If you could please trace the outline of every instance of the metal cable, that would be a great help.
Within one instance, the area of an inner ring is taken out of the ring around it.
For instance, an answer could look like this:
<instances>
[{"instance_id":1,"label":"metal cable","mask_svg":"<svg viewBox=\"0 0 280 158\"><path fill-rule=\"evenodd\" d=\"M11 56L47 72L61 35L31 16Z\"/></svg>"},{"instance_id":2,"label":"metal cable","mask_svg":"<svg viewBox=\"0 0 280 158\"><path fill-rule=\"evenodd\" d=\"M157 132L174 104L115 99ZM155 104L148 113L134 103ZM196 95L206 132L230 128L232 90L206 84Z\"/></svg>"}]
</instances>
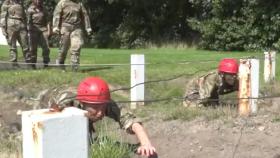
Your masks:
<instances>
[{"instance_id":1,"label":"metal cable","mask_svg":"<svg viewBox=\"0 0 280 158\"><path fill-rule=\"evenodd\" d=\"M136 64L124 63L106 64L79 64L79 67L87 67L104 66L123 66L140 65L166 65L170 64L185 65L193 63L197 63L197 62L201 63L210 62L218 62L221 60L219 59L215 60L197 60L199 61L191 60L186 60L170 62L164 62L154 63ZM0 60L0 64L9 64L26 65L33 65L35 64L41 66L45 65L42 63L33 63L17 62L13 62ZM264 57L256 56L243 56L245 57L234 58L237 59L251 59L249 58L258 59L265 59ZM58 67L61 65L57 64L48 64L49 66L54 67ZM69 67L67 66L72 66L72 64L63 64L63 65Z\"/></svg>"}]
</instances>

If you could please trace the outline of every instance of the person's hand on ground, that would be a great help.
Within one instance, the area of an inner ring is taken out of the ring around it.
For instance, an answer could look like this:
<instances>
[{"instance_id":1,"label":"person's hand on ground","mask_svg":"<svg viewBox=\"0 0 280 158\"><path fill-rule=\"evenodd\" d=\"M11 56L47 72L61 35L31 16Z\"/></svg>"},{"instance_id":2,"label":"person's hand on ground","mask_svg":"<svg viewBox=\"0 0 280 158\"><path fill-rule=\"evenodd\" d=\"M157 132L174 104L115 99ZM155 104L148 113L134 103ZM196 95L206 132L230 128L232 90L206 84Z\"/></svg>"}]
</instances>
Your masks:
<instances>
[{"instance_id":1,"label":"person's hand on ground","mask_svg":"<svg viewBox=\"0 0 280 158\"><path fill-rule=\"evenodd\" d=\"M142 146L138 147L137 152L137 154L140 154L138 155L149 157L157 155L156 152L156 151L155 147L149 144L150 145L140 145Z\"/></svg>"}]
</instances>

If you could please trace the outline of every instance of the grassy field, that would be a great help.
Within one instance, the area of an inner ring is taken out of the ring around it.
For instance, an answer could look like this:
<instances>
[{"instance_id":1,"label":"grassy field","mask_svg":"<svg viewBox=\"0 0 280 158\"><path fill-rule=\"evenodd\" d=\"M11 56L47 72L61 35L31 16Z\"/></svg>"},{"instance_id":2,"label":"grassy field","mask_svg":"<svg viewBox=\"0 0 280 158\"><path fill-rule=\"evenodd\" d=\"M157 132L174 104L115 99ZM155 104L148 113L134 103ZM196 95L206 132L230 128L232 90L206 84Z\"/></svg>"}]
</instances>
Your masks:
<instances>
[{"instance_id":1,"label":"grassy field","mask_svg":"<svg viewBox=\"0 0 280 158\"><path fill-rule=\"evenodd\" d=\"M241 58L242 57L255 56L262 57L262 53L236 52L215 52L199 50L193 48L185 49L161 48L159 49L149 49L127 50L118 49L114 50L106 49L83 49L81 55L81 65L86 64L92 64L92 66L81 66L81 70L77 73L72 73L71 71L63 72L57 69L39 70L1 71L0 76L1 78L0 85L19 86L27 86L31 84L37 89L50 87L65 84L77 85L80 80L86 76L100 76L109 82L109 83L124 87L130 86L130 65L118 66L98 65L94 66L96 64L130 64L130 54L145 54L146 62L150 64L146 66L146 81L172 78L180 75L185 74L184 78L191 77L195 72L199 71L201 72L215 69L220 59L227 57ZM163 95L161 90L161 94L157 94L163 87L166 93L181 94L182 91L177 90L182 88L182 86L169 88L167 82L163 83L159 83L147 85L146 89L149 95L158 97ZM0 49L0 60L8 60L8 52L7 47L1 46ZM57 53L57 49L51 49L51 61L54 63ZM22 61L22 55L20 50L19 53L20 61ZM157 89L153 87L157 85ZM210 61L208 62L201 62L203 61Z\"/></svg>"},{"instance_id":2,"label":"grassy field","mask_svg":"<svg viewBox=\"0 0 280 158\"><path fill-rule=\"evenodd\" d=\"M6 71L4 70L0 72L0 85L4 85L20 89L25 92L26 95L35 96L38 92L47 88L66 84L76 86L80 80L87 76L99 76L103 78L113 85L111 90L122 87L130 87L130 54L145 54L146 63L150 63L145 67L146 75L145 81L173 79L175 80L160 82L154 82L145 85L145 99L150 100L162 98L176 97L180 97L183 95L186 81L193 76L204 73L207 71L216 69L219 61L224 58L239 58L255 56L256 57L263 57L263 52L221 52L198 50L194 48L165 48L135 49L131 50L125 49L92 49L87 48L82 49L81 58L81 64L80 71L71 73L70 68L65 72L55 68L32 70L18 70ZM8 48L4 46L0 46L0 60L8 60ZM124 92L125 96L121 96L116 93L112 94L115 100L129 100L129 91ZM54 47L51 51L51 62L54 63L57 55L58 49ZM261 87L266 86L263 82L263 59L261 59L261 71L260 75L261 83ZM178 105L181 101L174 101L164 104L173 104ZM279 78L280 74L280 70L276 68L276 78ZM106 64L125 64L120 66L108 65ZM151 105L153 105L162 107L161 103L156 103ZM20 61L22 61L22 55L20 50L19 53ZM38 54L40 62L41 51ZM66 62L69 63L69 54ZM85 64L88 66L83 66Z\"/></svg>"},{"instance_id":3,"label":"grassy field","mask_svg":"<svg viewBox=\"0 0 280 158\"><path fill-rule=\"evenodd\" d=\"M23 91L27 96L34 97L38 92L47 88L66 84L76 86L82 78L89 76L100 76L109 82L113 88L130 87L130 54L145 54L146 66L146 81L174 79L169 81L155 82L145 85L145 98L149 100L174 97L181 97L185 89L185 84L189 78L217 68L219 61L224 58L242 58L252 56L259 57L263 57L263 52L219 52L199 50L192 48L159 48L130 50L124 49L94 49L84 48L81 54L81 66L79 72L71 72L69 67L66 72L59 69L54 68L31 70L2 70L0 73L0 86L5 87L11 87ZM205 108L193 110L181 108L181 100L170 100L170 101L150 103L143 107L139 108L136 112L139 116L148 119L156 115L160 116L163 120L172 120L176 119L189 120L202 116L208 120L217 119L217 118L235 114L231 107L212 109ZM94 147L100 149L100 153L110 149L109 153L120 152L127 157L128 154L125 150L129 149L125 146L121 146L120 150L115 151L113 148L106 146L106 147L96 144ZM117 100L129 100L129 90L120 95L116 91L113 95L113 99ZM0 60L4 61L8 60L8 48L4 46L0 46ZM51 50L51 62L54 63L58 50L55 48ZM261 87L266 87L262 80L263 62L261 58L261 71L260 75L261 81ZM276 78L280 77L280 70L276 68ZM112 142L105 139L105 142L112 146ZM22 54L19 50L20 61L22 61ZM121 66L107 64L125 64ZM67 62L69 64L69 55ZM83 66L84 63L88 66ZM277 68L280 66L277 63Z\"/></svg>"}]
</instances>

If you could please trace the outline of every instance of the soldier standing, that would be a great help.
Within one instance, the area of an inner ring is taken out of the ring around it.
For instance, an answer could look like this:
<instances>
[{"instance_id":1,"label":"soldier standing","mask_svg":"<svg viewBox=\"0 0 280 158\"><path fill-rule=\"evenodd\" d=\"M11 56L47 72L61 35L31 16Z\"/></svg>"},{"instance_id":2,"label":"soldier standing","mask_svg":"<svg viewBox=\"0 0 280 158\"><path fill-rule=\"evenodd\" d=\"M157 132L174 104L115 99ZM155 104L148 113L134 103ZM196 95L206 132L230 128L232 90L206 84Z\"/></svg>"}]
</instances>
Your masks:
<instances>
[{"instance_id":1,"label":"soldier standing","mask_svg":"<svg viewBox=\"0 0 280 158\"><path fill-rule=\"evenodd\" d=\"M10 57L11 57L10 61L16 64L17 60L17 51L16 42L18 41L22 49L24 58L25 58L26 63L31 63L31 54L29 51L28 43L27 30L26 20L25 13L23 6L23 5L20 0L7 0L6 5L2 5L2 10L1 17L3 17L3 19L1 19L1 24L4 31L7 36L8 42L7 42L10 48Z\"/></svg>"},{"instance_id":2,"label":"soldier standing","mask_svg":"<svg viewBox=\"0 0 280 158\"><path fill-rule=\"evenodd\" d=\"M42 48L42 52L44 67L47 67L49 62L50 62L50 56L49 58L50 51L49 46L48 39L51 34L51 31L50 22L47 10L43 7L43 0L33 0L27 11L28 23L29 38L30 44L30 49L32 56L32 63L36 63L37 61L37 49L39 44Z\"/></svg>"},{"instance_id":3,"label":"soldier standing","mask_svg":"<svg viewBox=\"0 0 280 158\"><path fill-rule=\"evenodd\" d=\"M227 94L238 90L238 86L239 86L237 77L238 71L238 62L234 59L223 59L220 63L218 68L218 72L216 71L207 73L207 74L194 79L190 81L187 85L187 89L184 96L185 98L183 105L186 107L199 107L213 105L218 105L219 103L219 95Z\"/></svg>"},{"instance_id":4,"label":"soldier standing","mask_svg":"<svg viewBox=\"0 0 280 158\"><path fill-rule=\"evenodd\" d=\"M53 19L53 32L56 33L60 34L60 42L59 55L57 61L64 70L64 64L68 49L69 49L70 46L71 53L71 57L72 71L76 71L80 62L80 54L81 48L84 42L83 31L85 30L89 36L92 32L92 31L88 14L81 2L77 2L80 0L60 0L57 5L54 12Z\"/></svg>"}]
</instances>

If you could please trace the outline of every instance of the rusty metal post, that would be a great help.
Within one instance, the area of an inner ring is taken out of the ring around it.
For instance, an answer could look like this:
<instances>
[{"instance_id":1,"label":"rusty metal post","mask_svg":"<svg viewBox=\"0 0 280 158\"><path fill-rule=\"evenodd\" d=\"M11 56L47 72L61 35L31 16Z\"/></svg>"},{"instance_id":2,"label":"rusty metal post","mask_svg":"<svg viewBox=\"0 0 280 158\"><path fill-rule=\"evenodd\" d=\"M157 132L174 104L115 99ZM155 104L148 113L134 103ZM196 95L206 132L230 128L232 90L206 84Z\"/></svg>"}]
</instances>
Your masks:
<instances>
[{"instance_id":1,"label":"rusty metal post","mask_svg":"<svg viewBox=\"0 0 280 158\"><path fill-rule=\"evenodd\" d=\"M251 114L255 114L257 111L257 99L259 95L259 60L257 59L242 59L240 60L239 73L239 95L238 97L240 98L239 103L239 114L244 116L248 116Z\"/></svg>"},{"instance_id":2,"label":"rusty metal post","mask_svg":"<svg viewBox=\"0 0 280 158\"><path fill-rule=\"evenodd\" d=\"M275 78L275 66L276 56L276 52L274 51L270 52L264 52L265 59L264 60L264 79L265 83L267 83L272 82Z\"/></svg>"},{"instance_id":3,"label":"rusty metal post","mask_svg":"<svg viewBox=\"0 0 280 158\"><path fill-rule=\"evenodd\" d=\"M244 116L248 116L250 112L250 103L249 99L245 99L245 98L249 98L250 94L251 85L250 84L250 66L251 68L250 60L248 59L242 59L240 60L239 73L239 90L238 97L240 98L239 102L239 106L238 108L239 114Z\"/></svg>"}]
</instances>

